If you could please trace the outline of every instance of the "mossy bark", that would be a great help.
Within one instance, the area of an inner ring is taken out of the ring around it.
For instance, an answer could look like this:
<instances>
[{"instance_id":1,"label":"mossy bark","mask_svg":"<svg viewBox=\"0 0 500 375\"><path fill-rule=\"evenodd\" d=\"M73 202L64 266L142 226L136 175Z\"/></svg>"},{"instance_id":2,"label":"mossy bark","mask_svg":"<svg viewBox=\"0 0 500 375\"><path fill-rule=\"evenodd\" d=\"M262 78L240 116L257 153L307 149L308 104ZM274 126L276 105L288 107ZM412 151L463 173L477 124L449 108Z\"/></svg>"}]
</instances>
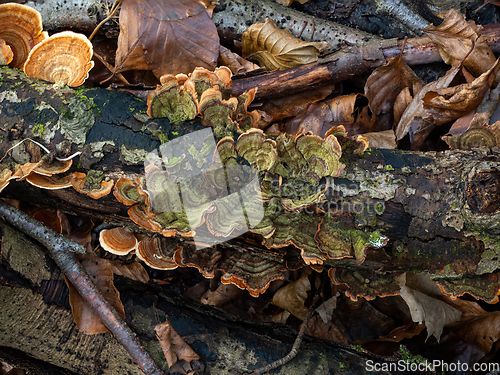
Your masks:
<instances>
[{"instance_id":1,"label":"mossy bark","mask_svg":"<svg viewBox=\"0 0 500 375\"><path fill-rule=\"evenodd\" d=\"M344 154L346 168L340 177L331 181L323 208L335 213L337 218L353 222L360 231L379 232L390 240L385 247L367 251L365 262L360 265L353 259L325 260L325 266L353 270L370 282L372 275L384 276L407 271L416 272L429 271L434 278L453 280L486 276L499 268L500 250L499 150L448 151L423 153L372 149L359 156ZM21 71L0 68L0 155L4 156L1 167L38 161L43 154L40 148L29 141L18 145L19 141L29 138L41 143L61 158L82 151L71 170L88 173L92 170L103 171L102 177L116 180L120 177L134 178L143 174L144 156L166 141L202 128L197 120L174 127L165 120L151 119L146 115L146 104L129 93L99 89L71 89L28 79ZM3 197L19 199L32 204L54 208L70 213L88 216L117 225L123 225L145 232L128 218L126 207L117 201L112 194L95 200L72 189L46 190L36 188L24 181L13 181L2 193ZM0 327L14 327L16 322L34 325L32 330L49 336L58 328L50 317L55 314L63 320L74 340L84 343L86 352L111 344L109 338L80 337L71 323L70 313L44 304L40 297L18 286L3 285L1 291L4 303L10 305L22 300L26 319L12 320L15 313L2 309L3 322ZM211 339L215 331L200 326L200 332L188 339L191 344L209 348L203 360L227 368L240 361L262 363L279 358L286 350L272 351L272 340L263 352L250 344L261 336L234 338L240 323L227 320L228 328L218 342ZM289 374L293 366L320 362L318 349L306 346L300 357L281 372ZM349 364L363 370L353 353L332 351L323 366L337 370L339 358L350 355ZM292 246L276 251L246 245L246 249L267 258L300 251ZM18 348L49 359L41 345L22 346ZM238 358L231 357L225 363L212 358L225 358L224 347L230 352L237 348ZM12 241L4 238L3 257L10 263L12 251L7 247ZM138 301L126 300L126 310L133 322L134 309ZM47 277L42 266L32 281L34 286ZM165 314L171 316L181 316L179 308L166 298L174 310ZM143 302L150 308L148 320L153 324L153 301ZM81 368L89 369L95 359L89 353L87 362ZM57 337L50 349L57 352L62 339ZM44 324L31 321L36 314L43 317ZM29 268L18 272L27 278L31 273ZM32 262L45 260L38 251ZM210 313L211 309L203 309L198 318ZM6 339L1 345L12 345L13 339ZM365 281L367 290L377 287ZM10 328L6 332L13 330L20 337L23 333ZM309 236L314 237L316 228L312 228ZM264 353L276 353L264 359ZM312 373L301 367L300 373Z\"/></svg>"}]
</instances>

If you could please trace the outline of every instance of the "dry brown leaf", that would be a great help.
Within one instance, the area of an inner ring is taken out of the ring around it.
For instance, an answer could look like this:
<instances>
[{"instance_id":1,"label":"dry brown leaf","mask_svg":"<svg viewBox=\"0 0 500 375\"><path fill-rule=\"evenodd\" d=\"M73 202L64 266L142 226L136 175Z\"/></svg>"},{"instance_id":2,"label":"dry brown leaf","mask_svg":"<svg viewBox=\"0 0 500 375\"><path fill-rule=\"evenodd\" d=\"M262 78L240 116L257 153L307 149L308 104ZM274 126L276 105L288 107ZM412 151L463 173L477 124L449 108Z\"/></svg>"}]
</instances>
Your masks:
<instances>
[{"instance_id":1,"label":"dry brown leaf","mask_svg":"<svg viewBox=\"0 0 500 375\"><path fill-rule=\"evenodd\" d=\"M446 12L444 21L438 26L429 25L424 30L429 38L436 43L443 61L450 65L454 65L461 62L467 56L463 64L475 77L477 77L491 68L495 62L496 58L483 37L480 34L481 26L478 26L472 21L467 22L462 15L453 8ZM474 50L469 54L472 48L474 42Z\"/></svg>"},{"instance_id":2,"label":"dry brown leaf","mask_svg":"<svg viewBox=\"0 0 500 375\"><path fill-rule=\"evenodd\" d=\"M483 97L489 89L495 78L500 67L498 59L493 66L487 71L470 83L463 84L452 87L438 89L434 91L430 91L422 98L426 112L426 117L431 118L435 125L441 125L454 120L466 114L477 107L481 102Z\"/></svg>"},{"instance_id":3,"label":"dry brown leaf","mask_svg":"<svg viewBox=\"0 0 500 375\"><path fill-rule=\"evenodd\" d=\"M215 306L221 306L239 296L246 293L245 291L233 284L220 284L216 290L214 291L209 290L203 294L203 295L200 299L201 303L208 305Z\"/></svg>"},{"instance_id":4,"label":"dry brown leaf","mask_svg":"<svg viewBox=\"0 0 500 375\"><path fill-rule=\"evenodd\" d=\"M97 289L98 289L107 301L118 313L125 320L125 313L123 305L120 300L118 291L113 284L113 274L111 264L108 259L102 259L92 254L81 256L80 261L82 266L89 275ZM72 284L66 279L69 290L69 300L76 325L81 331L88 335L109 332L91 307L76 290Z\"/></svg>"},{"instance_id":5,"label":"dry brown leaf","mask_svg":"<svg viewBox=\"0 0 500 375\"><path fill-rule=\"evenodd\" d=\"M325 323L320 316L316 315L309 320L305 334L318 338L335 341L336 342L345 344L349 344L349 341L342 331L332 322Z\"/></svg>"},{"instance_id":6,"label":"dry brown leaf","mask_svg":"<svg viewBox=\"0 0 500 375\"><path fill-rule=\"evenodd\" d=\"M215 68L219 52L219 39L216 28L207 11L201 1L193 0L123 0L120 13L120 31L115 63L116 73L128 70L152 70L157 78L165 74L190 73L197 67L204 67L211 70Z\"/></svg>"},{"instance_id":7,"label":"dry brown leaf","mask_svg":"<svg viewBox=\"0 0 500 375\"><path fill-rule=\"evenodd\" d=\"M144 283L148 283L150 279L148 274L146 270L142 264L138 262L129 263L129 264L123 262L119 260L111 260L112 270L113 274L121 276L137 281Z\"/></svg>"},{"instance_id":8,"label":"dry brown leaf","mask_svg":"<svg viewBox=\"0 0 500 375\"><path fill-rule=\"evenodd\" d=\"M307 273L297 280L283 287L276 292L273 297L272 303L277 306L282 308L288 311L300 320L304 320L304 319L309 309L304 304L308 293L311 289L311 285Z\"/></svg>"},{"instance_id":9,"label":"dry brown leaf","mask_svg":"<svg viewBox=\"0 0 500 375\"><path fill-rule=\"evenodd\" d=\"M426 273L415 274L407 273L398 277L401 287L401 296L408 305L411 315L413 321L419 323L425 323L428 332L427 339L433 334L439 343L444 326L458 321L461 317L462 313L452 305L450 298L444 295L438 285L433 282Z\"/></svg>"},{"instance_id":10,"label":"dry brown leaf","mask_svg":"<svg viewBox=\"0 0 500 375\"><path fill-rule=\"evenodd\" d=\"M368 78L365 85L365 94L369 101L369 105L372 112L375 116L379 117L384 114L392 114L396 99L403 89L409 90L408 94L412 96L416 95L423 85L419 78L407 64L403 59L401 54L392 60L387 64L376 68Z\"/></svg>"},{"instance_id":11,"label":"dry brown leaf","mask_svg":"<svg viewBox=\"0 0 500 375\"><path fill-rule=\"evenodd\" d=\"M160 323L155 326L155 331L170 370L173 372L178 372L186 374L192 371L190 364L191 361L200 359L199 355L191 348L173 328L167 319L164 323Z\"/></svg>"},{"instance_id":12,"label":"dry brown leaf","mask_svg":"<svg viewBox=\"0 0 500 375\"><path fill-rule=\"evenodd\" d=\"M301 112L306 110L310 104L318 102L324 99L329 95L332 94L336 87L334 83L329 83L324 85L317 87L300 91L296 93L266 100L260 108L262 110L272 117L272 121L277 121L289 117L295 117Z\"/></svg>"},{"instance_id":13,"label":"dry brown leaf","mask_svg":"<svg viewBox=\"0 0 500 375\"><path fill-rule=\"evenodd\" d=\"M289 30L284 30L277 27L272 19L266 18L265 23L256 23L250 26L242 35L242 53L243 57L258 62L260 66L264 66L269 70L281 69L281 70L313 62L317 60L320 52L331 47L325 42L306 42L294 37Z\"/></svg>"},{"instance_id":14,"label":"dry brown leaf","mask_svg":"<svg viewBox=\"0 0 500 375\"><path fill-rule=\"evenodd\" d=\"M408 134L411 127L415 128L424 129L433 125L433 124L424 119L425 115L425 111L423 103L423 98L427 92L447 87L449 86L458 73L460 68L459 66L454 66L442 77L424 86L412 100L403 113L399 122L396 127L396 137L398 141ZM416 136L414 131L410 137L412 144L423 143L425 138L420 141L420 139L411 140L411 138Z\"/></svg>"},{"instance_id":15,"label":"dry brown leaf","mask_svg":"<svg viewBox=\"0 0 500 375\"><path fill-rule=\"evenodd\" d=\"M293 135L310 132L323 138L326 132L334 125L343 125L350 124L354 127L350 129L349 135L365 132L360 129L356 129L356 125L361 129L363 124L356 124L355 114L362 111L363 104L366 100L363 94L351 94L349 95L341 96L325 102L313 103L304 111L293 118L286 122L283 131Z\"/></svg>"},{"instance_id":16,"label":"dry brown leaf","mask_svg":"<svg viewBox=\"0 0 500 375\"><path fill-rule=\"evenodd\" d=\"M397 145L394 131L392 129L390 130L375 132L365 133L361 135L368 140L370 147L382 149L396 149Z\"/></svg>"},{"instance_id":17,"label":"dry brown leaf","mask_svg":"<svg viewBox=\"0 0 500 375\"><path fill-rule=\"evenodd\" d=\"M223 46L220 46L219 53L219 57L218 61L220 66L226 66L230 69L233 74L241 74L249 72L254 70L261 69L259 66L245 59Z\"/></svg>"}]
</instances>

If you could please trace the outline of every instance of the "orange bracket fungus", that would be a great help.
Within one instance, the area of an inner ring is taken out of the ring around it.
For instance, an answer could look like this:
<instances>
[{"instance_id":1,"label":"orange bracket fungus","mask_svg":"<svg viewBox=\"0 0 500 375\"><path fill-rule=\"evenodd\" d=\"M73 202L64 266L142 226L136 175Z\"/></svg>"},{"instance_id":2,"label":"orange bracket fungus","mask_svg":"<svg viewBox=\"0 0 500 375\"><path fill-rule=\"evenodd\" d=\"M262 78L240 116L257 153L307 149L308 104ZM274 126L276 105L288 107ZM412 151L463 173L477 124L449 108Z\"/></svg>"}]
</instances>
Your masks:
<instances>
[{"instance_id":1,"label":"orange bracket fungus","mask_svg":"<svg viewBox=\"0 0 500 375\"><path fill-rule=\"evenodd\" d=\"M99 242L102 248L107 251L113 254L118 255L126 255L137 248L138 242L133 232L126 228L122 227L118 227L111 229L105 229L100 232L99 238Z\"/></svg>"},{"instance_id":2,"label":"orange bracket fungus","mask_svg":"<svg viewBox=\"0 0 500 375\"><path fill-rule=\"evenodd\" d=\"M90 170L86 176L84 173L76 172L72 172L72 185L74 189L80 193L85 194L94 199L98 199L110 193L113 187L114 181L112 180L107 181L103 180L103 174L104 173Z\"/></svg>"},{"instance_id":3,"label":"orange bracket fungus","mask_svg":"<svg viewBox=\"0 0 500 375\"><path fill-rule=\"evenodd\" d=\"M89 70L93 67L94 63L92 60L93 50L92 45L85 35L69 31L65 31L53 35L39 43L31 50L24 65L24 71L28 77L41 79L60 84L66 84L71 87L81 86L88 77Z\"/></svg>"},{"instance_id":4,"label":"orange bracket fungus","mask_svg":"<svg viewBox=\"0 0 500 375\"><path fill-rule=\"evenodd\" d=\"M39 12L28 6L15 3L0 4L0 36L10 48L13 55L11 66L15 68L22 68L32 48L39 43L48 37L46 32L43 32L42 20Z\"/></svg>"}]
</instances>

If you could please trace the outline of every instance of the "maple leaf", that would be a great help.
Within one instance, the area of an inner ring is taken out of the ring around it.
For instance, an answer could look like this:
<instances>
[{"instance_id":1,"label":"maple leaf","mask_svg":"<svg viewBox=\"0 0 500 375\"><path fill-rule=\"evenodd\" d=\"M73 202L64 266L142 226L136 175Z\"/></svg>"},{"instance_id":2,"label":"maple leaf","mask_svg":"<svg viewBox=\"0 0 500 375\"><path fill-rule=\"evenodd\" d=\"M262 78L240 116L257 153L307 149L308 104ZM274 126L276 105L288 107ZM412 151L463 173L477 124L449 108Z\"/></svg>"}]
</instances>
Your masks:
<instances>
[{"instance_id":1,"label":"maple leaf","mask_svg":"<svg viewBox=\"0 0 500 375\"><path fill-rule=\"evenodd\" d=\"M203 67L213 70L216 65L219 52L219 39L216 28L203 1L191 0L163 0L123 0L120 13L120 31L115 63L115 73L128 70L152 70L157 78L165 74L189 73L197 67Z\"/></svg>"}]
</instances>

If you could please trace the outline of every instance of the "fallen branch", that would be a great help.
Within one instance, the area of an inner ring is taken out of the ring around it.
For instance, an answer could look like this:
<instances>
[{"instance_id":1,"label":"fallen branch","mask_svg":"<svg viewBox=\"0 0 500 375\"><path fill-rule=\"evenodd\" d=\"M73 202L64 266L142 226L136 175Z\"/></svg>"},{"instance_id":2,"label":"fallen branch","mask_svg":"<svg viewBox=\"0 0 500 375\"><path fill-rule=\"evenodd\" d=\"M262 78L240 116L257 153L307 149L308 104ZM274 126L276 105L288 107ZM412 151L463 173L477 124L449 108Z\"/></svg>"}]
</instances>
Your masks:
<instances>
[{"instance_id":1,"label":"fallen branch","mask_svg":"<svg viewBox=\"0 0 500 375\"><path fill-rule=\"evenodd\" d=\"M104 298L96 288L88 275L78 262L76 258L76 253L84 254L84 247L79 245L40 223L31 217L0 199L0 214L7 222L34 239L38 241L47 248L51 256L67 277L78 291L92 307L97 315L118 341L123 345L145 374L158 375L163 375L163 372L159 369L150 356L141 345L135 333L131 331L124 320L117 314L115 310Z\"/></svg>"}]
</instances>

